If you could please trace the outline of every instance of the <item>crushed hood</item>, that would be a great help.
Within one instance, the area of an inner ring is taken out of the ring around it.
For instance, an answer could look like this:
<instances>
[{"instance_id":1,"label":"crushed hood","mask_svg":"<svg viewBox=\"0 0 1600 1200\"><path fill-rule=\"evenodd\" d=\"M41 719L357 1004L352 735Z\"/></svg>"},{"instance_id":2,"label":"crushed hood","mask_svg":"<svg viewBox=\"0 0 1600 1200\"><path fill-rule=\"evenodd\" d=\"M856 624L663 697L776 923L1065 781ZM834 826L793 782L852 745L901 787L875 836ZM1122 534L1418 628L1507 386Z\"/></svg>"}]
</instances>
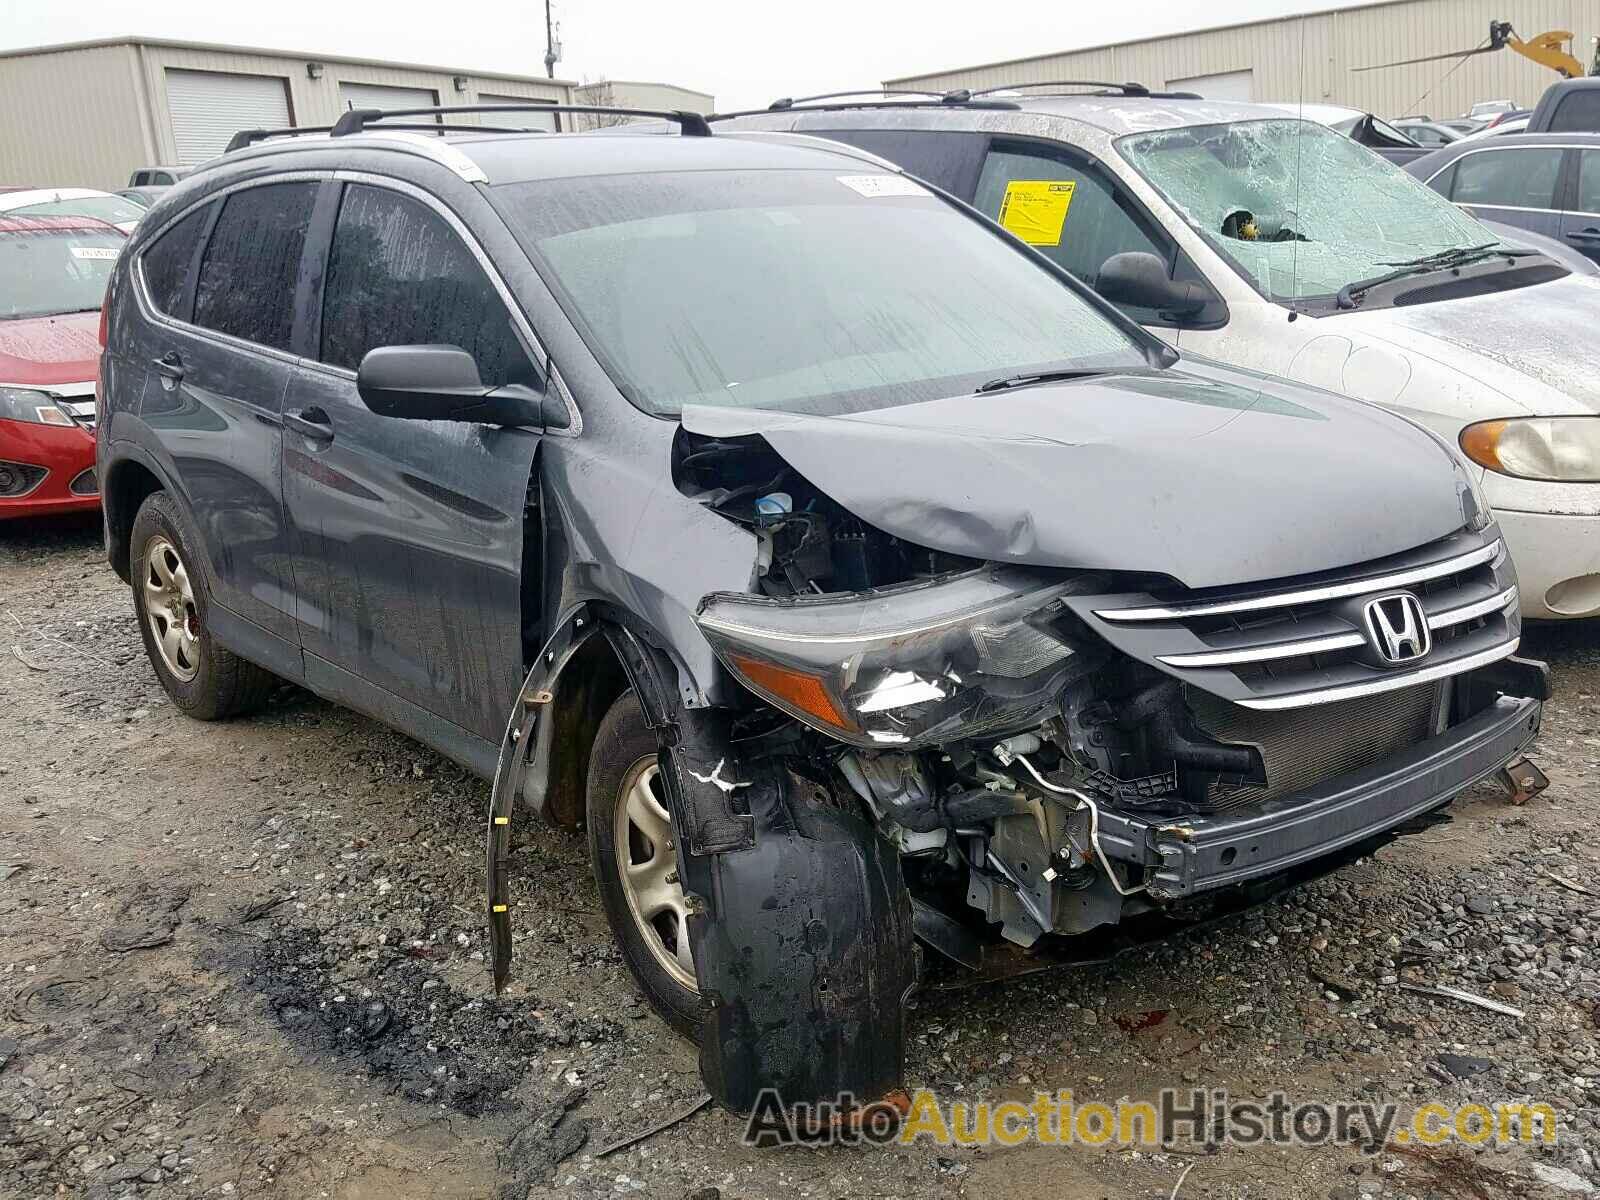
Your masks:
<instances>
[{"instance_id":1,"label":"crushed hood","mask_svg":"<svg viewBox=\"0 0 1600 1200\"><path fill-rule=\"evenodd\" d=\"M1186 363L1179 369L1121 374L832 416L701 406L685 408L681 423L690 432L715 437L760 436L811 483L857 517L906 541L955 554L1019 564L1160 573L1191 587L1245 583L1338 568L1420 546L1464 525L1466 479L1453 456L1423 431L1359 401L1215 365Z\"/></svg>"},{"instance_id":2,"label":"crushed hood","mask_svg":"<svg viewBox=\"0 0 1600 1200\"><path fill-rule=\"evenodd\" d=\"M1600 279L1572 275L1552 282L1501 293L1352 314L1338 318L1403 351L1419 354L1456 368L1505 395L1513 403L1539 415L1600 411L1600 340L1595 333L1595 313L1600 310Z\"/></svg>"}]
</instances>

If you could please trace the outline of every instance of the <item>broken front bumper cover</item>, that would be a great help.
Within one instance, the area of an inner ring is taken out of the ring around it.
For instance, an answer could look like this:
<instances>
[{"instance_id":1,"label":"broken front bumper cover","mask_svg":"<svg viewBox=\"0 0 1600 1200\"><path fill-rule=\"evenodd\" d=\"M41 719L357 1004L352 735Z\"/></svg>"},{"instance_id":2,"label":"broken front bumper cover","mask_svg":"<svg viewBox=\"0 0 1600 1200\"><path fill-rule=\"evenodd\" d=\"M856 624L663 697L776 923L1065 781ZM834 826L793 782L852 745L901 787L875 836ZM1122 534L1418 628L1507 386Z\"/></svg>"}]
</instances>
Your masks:
<instances>
[{"instance_id":1,"label":"broken front bumper cover","mask_svg":"<svg viewBox=\"0 0 1600 1200\"><path fill-rule=\"evenodd\" d=\"M1539 698L1502 695L1492 704L1448 730L1374 766L1326 781L1313 788L1235 812L1170 820L1147 818L1106 808L1100 812L1099 841L1108 857L1133 864L1146 874L1150 893L1157 898L1178 899L1276 874L1386 832L1449 801L1455 795L1489 777L1524 752L1538 732L1542 706Z\"/></svg>"}]
</instances>

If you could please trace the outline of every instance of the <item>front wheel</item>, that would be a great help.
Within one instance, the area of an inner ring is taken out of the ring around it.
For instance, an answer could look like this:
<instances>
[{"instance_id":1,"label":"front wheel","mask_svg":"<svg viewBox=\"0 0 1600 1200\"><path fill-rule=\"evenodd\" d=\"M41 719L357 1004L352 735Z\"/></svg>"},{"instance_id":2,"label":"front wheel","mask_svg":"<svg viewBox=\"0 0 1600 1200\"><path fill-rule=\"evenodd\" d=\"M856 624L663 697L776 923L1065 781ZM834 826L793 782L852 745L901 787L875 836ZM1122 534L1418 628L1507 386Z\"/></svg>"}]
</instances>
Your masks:
<instances>
[{"instance_id":1,"label":"front wheel","mask_svg":"<svg viewBox=\"0 0 1600 1200\"><path fill-rule=\"evenodd\" d=\"M699 1039L699 995L688 933L686 896L679 879L675 836L658 764L656 736L645 720L635 694L630 689L617 700L600 724L592 750L587 785L587 821L592 867L609 923L631 972L650 1003L673 1028L691 1040Z\"/></svg>"}]
</instances>

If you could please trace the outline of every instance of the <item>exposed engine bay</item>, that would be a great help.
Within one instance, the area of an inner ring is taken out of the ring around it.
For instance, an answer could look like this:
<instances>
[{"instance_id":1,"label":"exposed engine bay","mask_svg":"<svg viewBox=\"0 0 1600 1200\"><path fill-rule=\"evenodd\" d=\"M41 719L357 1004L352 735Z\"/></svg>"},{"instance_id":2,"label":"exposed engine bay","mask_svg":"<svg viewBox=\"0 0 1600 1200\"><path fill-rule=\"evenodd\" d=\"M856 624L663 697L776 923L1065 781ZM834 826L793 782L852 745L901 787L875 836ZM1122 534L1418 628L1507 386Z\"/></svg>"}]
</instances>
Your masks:
<instances>
[{"instance_id":1,"label":"exposed engine bay","mask_svg":"<svg viewBox=\"0 0 1600 1200\"><path fill-rule=\"evenodd\" d=\"M859 804L899 853L913 897L1025 949L1049 934L1075 935L1182 898L1187 892L1160 875L1161 842L1187 840L1197 819L1255 806L1337 771L1359 768L1443 731L1452 701L1445 686L1423 683L1384 701L1324 708L1311 723L1287 714L1249 714L1109 645L1069 603L1072 598L1128 589L1130 581L1091 572L1038 571L938 553L889 535L852 516L785 463L761 437L710 438L679 430L673 474L679 490L754 533L759 547L752 595L717 593L703 601L699 624L724 664L749 690L771 703L740 718L738 740L742 761L773 753L839 804Z\"/></svg>"}]
</instances>

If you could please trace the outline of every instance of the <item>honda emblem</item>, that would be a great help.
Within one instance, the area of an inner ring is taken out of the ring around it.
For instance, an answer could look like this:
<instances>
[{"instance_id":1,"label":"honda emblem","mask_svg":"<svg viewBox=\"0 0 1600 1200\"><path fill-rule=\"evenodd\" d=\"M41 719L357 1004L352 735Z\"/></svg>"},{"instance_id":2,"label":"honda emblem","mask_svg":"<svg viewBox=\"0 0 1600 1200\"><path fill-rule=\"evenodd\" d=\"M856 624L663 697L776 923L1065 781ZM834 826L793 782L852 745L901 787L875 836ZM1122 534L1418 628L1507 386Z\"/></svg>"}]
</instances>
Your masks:
<instances>
[{"instance_id":1,"label":"honda emblem","mask_svg":"<svg viewBox=\"0 0 1600 1200\"><path fill-rule=\"evenodd\" d=\"M1387 663L1398 664L1421 660L1431 650L1431 636L1426 617L1418 598L1413 593L1403 592L1373 599L1366 604L1364 612L1368 638L1379 656Z\"/></svg>"}]
</instances>

